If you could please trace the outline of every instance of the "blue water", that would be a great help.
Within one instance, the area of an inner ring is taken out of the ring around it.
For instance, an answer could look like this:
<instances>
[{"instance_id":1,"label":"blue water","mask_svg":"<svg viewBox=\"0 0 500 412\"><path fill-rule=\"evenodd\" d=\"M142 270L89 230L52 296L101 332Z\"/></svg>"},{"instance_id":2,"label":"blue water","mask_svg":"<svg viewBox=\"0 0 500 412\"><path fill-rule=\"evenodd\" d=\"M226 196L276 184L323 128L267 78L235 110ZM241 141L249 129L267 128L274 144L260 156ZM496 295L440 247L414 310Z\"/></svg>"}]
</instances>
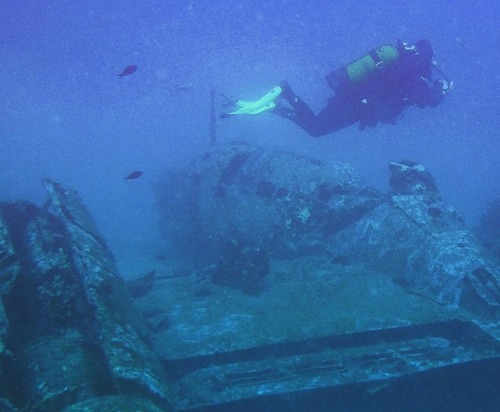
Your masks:
<instances>
[{"instance_id":1,"label":"blue water","mask_svg":"<svg viewBox=\"0 0 500 412\"><path fill-rule=\"evenodd\" d=\"M396 126L384 125L361 132L354 126L320 139L312 139L296 126L274 115L231 118L218 124L218 143L241 140L269 147L285 149L327 162L351 161L367 184L385 190L387 186L387 162L407 158L423 163L435 177L445 200L456 208L471 226L475 226L488 201L500 195L499 89L500 37L497 18L500 14L500 2L495 0L415 1L261 1L197 0L187 1L126 1L3 0L0 9L0 200L28 199L40 204L46 199L41 180L46 176L76 188L89 207L124 272L134 272L161 247L152 183L159 179L165 169L183 165L208 147L209 92L212 88L232 98L257 99L284 78L318 112L332 93L324 79L326 73L365 54L371 48L400 39L414 41L425 37L432 41L439 66L457 85L438 109L411 109ZM138 66L137 72L120 80L116 75L131 63ZM141 179L126 182L121 178L138 169L145 171ZM176 86L192 82L191 90L176 90Z\"/></svg>"}]
</instances>

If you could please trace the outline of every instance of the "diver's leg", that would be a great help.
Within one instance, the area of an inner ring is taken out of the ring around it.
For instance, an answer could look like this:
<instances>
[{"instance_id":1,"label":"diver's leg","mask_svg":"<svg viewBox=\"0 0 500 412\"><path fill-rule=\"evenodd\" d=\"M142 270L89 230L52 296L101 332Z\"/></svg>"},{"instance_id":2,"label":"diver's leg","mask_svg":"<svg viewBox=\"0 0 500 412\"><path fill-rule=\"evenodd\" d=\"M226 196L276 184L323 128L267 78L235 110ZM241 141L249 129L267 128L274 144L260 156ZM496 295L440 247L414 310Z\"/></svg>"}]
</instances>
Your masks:
<instances>
[{"instance_id":1,"label":"diver's leg","mask_svg":"<svg viewBox=\"0 0 500 412\"><path fill-rule=\"evenodd\" d=\"M358 121L360 116L359 110L357 108L349 98L343 98L336 96L329 99L327 106L315 117L315 121L306 130L311 137L318 137L333 133L351 125Z\"/></svg>"},{"instance_id":2,"label":"diver's leg","mask_svg":"<svg viewBox=\"0 0 500 412\"><path fill-rule=\"evenodd\" d=\"M287 82L283 81L280 85L282 91L277 102L277 106L271 113L278 115L292 121L305 130L307 130L315 121L315 117L314 113L306 103L295 94ZM285 106L282 102L282 98L289 104Z\"/></svg>"},{"instance_id":3,"label":"diver's leg","mask_svg":"<svg viewBox=\"0 0 500 412\"><path fill-rule=\"evenodd\" d=\"M359 113L348 99L341 99L336 96L330 99L327 106L316 116L307 104L295 94L287 82L282 82L279 86L283 89L279 97L286 100L291 107L285 107L278 104L272 113L279 115L292 121L301 127L312 137L320 137L335 132L356 122L359 118Z\"/></svg>"}]
</instances>

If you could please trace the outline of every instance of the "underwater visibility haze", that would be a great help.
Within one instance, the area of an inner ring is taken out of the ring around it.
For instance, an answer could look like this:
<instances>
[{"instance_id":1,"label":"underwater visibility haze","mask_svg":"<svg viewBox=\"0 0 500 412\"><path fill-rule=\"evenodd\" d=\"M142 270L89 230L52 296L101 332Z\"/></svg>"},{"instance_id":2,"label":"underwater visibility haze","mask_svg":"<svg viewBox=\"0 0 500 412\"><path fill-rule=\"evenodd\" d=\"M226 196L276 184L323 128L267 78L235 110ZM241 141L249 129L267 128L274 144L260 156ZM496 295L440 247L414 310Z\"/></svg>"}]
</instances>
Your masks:
<instances>
[{"instance_id":1,"label":"underwater visibility haze","mask_svg":"<svg viewBox=\"0 0 500 412\"><path fill-rule=\"evenodd\" d=\"M494 0L306 1L150 0L68 1L3 0L0 9L0 298L0 410L60 411L98 410L261 411L329 410L500 411L500 160L500 57L499 2ZM228 101L259 99L284 80L318 113L334 94L324 76L380 46L429 39L438 69L433 78L453 81L454 87L436 108L409 107L397 122L360 130L354 125L315 139L294 124L269 112L218 119ZM50 359L70 376L67 382L42 359ZM85 373L71 374L82 362L89 365Z\"/></svg>"}]
</instances>

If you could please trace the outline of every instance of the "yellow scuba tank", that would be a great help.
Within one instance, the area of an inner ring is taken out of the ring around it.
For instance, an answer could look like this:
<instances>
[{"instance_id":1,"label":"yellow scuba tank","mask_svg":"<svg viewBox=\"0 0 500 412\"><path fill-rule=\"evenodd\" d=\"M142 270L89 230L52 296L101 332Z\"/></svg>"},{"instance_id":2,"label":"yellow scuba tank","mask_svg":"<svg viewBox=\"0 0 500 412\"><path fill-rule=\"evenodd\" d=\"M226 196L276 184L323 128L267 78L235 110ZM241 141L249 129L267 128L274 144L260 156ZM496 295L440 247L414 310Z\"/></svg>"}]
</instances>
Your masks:
<instances>
[{"instance_id":1,"label":"yellow scuba tank","mask_svg":"<svg viewBox=\"0 0 500 412\"><path fill-rule=\"evenodd\" d=\"M383 45L371 51L366 55L345 66L334 71L326 76L326 79L331 88L337 93L343 90L348 90L359 86L374 78L396 64L400 59L400 54L397 47L390 45Z\"/></svg>"}]
</instances>

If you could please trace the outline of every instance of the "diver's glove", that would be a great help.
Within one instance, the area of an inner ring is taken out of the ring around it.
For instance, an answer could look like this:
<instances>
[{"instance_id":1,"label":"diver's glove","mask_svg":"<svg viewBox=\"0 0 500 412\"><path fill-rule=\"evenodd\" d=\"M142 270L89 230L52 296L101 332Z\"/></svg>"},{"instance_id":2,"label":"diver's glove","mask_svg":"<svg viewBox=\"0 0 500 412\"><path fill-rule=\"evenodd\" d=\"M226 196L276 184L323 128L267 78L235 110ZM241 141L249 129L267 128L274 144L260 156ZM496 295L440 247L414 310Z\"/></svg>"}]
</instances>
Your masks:
<instances>
[{"instance_id":1,"label":"diver's glove","mask_svg":"<svg viewBox=\"0 0 500 412\"><path fill-rule=\"evenodd\" d=\"M454 82L445 80L443 79L439 79L434 82L435 87L437 87L441 89L441 93L444 95L446 95L454 86Z\"/></svg>"}]
</instances>

